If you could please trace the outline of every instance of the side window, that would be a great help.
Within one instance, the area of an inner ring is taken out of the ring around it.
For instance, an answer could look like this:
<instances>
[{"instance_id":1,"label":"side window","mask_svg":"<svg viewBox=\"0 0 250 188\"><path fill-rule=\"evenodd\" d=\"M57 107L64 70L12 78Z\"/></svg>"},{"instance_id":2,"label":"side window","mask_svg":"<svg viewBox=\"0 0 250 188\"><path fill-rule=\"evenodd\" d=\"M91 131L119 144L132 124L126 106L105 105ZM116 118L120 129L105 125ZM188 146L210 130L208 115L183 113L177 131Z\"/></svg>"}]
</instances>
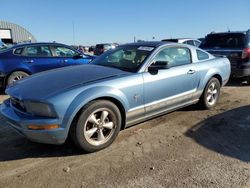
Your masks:
<instances>
[{"instance_id":1,"label":"side window","mask_svg":"<svg viewBox=\"0 0 250 188\"><path fill-rule=\"evenodd\" d=\"M22 55L23 49L24 48L18 48L14 50L13 54L16 55Z\"/></svg>"},{"instance_id":2,"label":"side window","mask_svg":"<svg viewBox=\"0 0 250 188\"><path fill-rule=\"evenodd\" d=\"M52 55L52 54L48 46L30 46L26 47L26 56L37 57L51 57Z\"/></svg>"},{"instance_id":3,"label":"side window","mask_svg":"<svg viewBox=\"0 0 250 188\"><path fill-rule=\"evenodd\" d=\"M191 57L190 50L188 48L178 47L169 47L171 48L166 48L161 51L155 56L154 61L154 62L159 61L167 61L171 67L172 67L189 64L191 63Z\"/></svg>"},{"instance_id":4,"label":"side window","mask_svg":"<svg viewBox=\"0 0 250 188\"><path fill-rule=\"evenodd\" d=\"M194 40L194 42L195 46L199 47L201 43L202 42L198 41Z\"/></svg>"},{"instance_id":5,"label":"side window","mask_svg":"<svg viewBox=\"0 0 250 188\"><path fill-rule=\"evenodd\" d=\"M193 40L189 40L185 42L187 43L186 44L190 45L194 45L194 44Z\"/></svg>"},{"instance_id":6,"label":"side window","mask_svg":"<svg viewBox=\"0 0 250 188\"><path fill-rule=\"evenodd\" d=\"M56 56L63 57L73 57L79 55L77 52L69 48L62 46L54 46L55 51L56 55Z\"/></svg>"},{"instance_id":7,"label":"side window","mask_svg":"<svg viewBox=\"0 0 250 188\"><path fill-rule=\"evenodd\" d=\"M196 50L197 54L197 55L198 60L204 60L209 59L209 55L206 53L200 50Z\"/></svg>"}]
</instances>

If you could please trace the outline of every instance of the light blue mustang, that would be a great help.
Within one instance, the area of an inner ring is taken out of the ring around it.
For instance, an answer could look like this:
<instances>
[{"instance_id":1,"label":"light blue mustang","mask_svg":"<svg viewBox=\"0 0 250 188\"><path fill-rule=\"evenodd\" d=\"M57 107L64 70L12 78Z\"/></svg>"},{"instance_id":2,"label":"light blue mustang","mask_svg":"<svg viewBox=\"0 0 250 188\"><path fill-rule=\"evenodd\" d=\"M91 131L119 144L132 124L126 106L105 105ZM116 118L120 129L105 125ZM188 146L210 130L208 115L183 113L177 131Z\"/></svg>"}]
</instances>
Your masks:
<instances>
[{"instance_id":1,"label":"light blue mustang","mask_svg":"<svg viewBox=\"0 0 250 188\"><path fill-rule=\"evenodd\" d=\"M69 135L80 148L88 152L92 152L105 148L113 142L121 129L148 119L200 101L205 108L212 108L218 102L221 87L227 83L230 73L230 64L227 58L217 58L198 48L182 44L163 42L143 42L123 45L105 53L88 65L82 65L64 68L37 74L14 83L6 91L11 97L1 105L1 112L11 126L33 141L42 143L63 144Z\"/></svg>"}]
</instances>

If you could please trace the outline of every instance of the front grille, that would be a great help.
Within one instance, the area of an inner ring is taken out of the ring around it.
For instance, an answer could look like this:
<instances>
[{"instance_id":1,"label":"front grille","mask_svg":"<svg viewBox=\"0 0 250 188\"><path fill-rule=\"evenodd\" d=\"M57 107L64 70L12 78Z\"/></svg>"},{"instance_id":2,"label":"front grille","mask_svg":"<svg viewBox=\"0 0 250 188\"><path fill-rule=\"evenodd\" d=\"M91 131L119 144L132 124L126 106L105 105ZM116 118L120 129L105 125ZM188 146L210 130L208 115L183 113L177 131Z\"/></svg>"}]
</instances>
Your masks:
<instances>
[{"instance_id":1,"label":"front grille","mask_svg":"<svg viewBox=\"0 0 250 188\"><path fill-rule=\"evenodd\" d=\"M20 100L14 97L12 97L10 98L11 104L12 106L17 109L23 112L26 112L26 109L23 102Z\"/></svg>"}]
</instances>

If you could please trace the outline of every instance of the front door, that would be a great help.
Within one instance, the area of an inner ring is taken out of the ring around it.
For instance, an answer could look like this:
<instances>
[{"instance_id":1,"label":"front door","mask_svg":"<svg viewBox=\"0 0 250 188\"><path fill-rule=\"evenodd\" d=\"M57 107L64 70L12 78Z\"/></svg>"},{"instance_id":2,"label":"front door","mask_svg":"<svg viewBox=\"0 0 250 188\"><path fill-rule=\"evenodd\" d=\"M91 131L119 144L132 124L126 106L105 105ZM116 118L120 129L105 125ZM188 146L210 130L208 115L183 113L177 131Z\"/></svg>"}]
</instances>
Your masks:
<instances>
[{"instance_id":1,"label":"front door","mask_svg":"<svg viewBox=\"0 0 250 188\"><path fill-rule=\"evenodd\" d=\"M153 74L149 72L143 73L144 83L144 100L146 112L146 115L155 115L168 109L174 108L184 104L192 100L193 95L197 88L198 84L198 74L196 73L195 66L192 62L190 50L188 48L178 47L167 47L160 51L153 59L152 63L162 62L163 61L168 62L169 68L165 69L159 69L157 74Z\"/></svg>"},{"instance_id":2,"label":"front door","mask_svg":"<svg viewBox=\"0 0 250 188\"><path fill-rule=\"evenodd\" d=\"M52 48L56 57L60 58L61 63L61 67L67 66L78 65L85 64L89 63L90 59L89 59L84 56L80 56L80 53L72 49L65 46L53 46Z\"/></svg>"}]
</instances>

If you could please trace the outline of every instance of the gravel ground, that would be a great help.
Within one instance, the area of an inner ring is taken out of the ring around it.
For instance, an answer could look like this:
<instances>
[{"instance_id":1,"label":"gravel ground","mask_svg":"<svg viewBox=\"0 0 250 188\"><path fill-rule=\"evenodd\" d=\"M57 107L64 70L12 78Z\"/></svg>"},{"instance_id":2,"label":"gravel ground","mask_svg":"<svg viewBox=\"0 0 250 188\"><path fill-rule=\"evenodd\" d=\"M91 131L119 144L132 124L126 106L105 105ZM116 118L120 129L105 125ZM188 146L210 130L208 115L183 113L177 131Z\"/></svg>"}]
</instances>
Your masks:
<instances>
[{"instance_id":1,"label":"gravel ground","mask_svg":"<svg viewBox=\"0 0 250 188\"><path fill-rule=\"evenodd\" d=\"M21 187L25 188L30 187L123 187L223 187L250 187L250 86L243 86L232 85L223 88L219 104L213 110L201 110L195 105L160 117L132 127L121 132L115 142L107 149L91 154L81 154L70 141L61 146L39 144L30 142L7 126L4 120L0 119L0 187Z\"/></svg>"}]
</instances>

